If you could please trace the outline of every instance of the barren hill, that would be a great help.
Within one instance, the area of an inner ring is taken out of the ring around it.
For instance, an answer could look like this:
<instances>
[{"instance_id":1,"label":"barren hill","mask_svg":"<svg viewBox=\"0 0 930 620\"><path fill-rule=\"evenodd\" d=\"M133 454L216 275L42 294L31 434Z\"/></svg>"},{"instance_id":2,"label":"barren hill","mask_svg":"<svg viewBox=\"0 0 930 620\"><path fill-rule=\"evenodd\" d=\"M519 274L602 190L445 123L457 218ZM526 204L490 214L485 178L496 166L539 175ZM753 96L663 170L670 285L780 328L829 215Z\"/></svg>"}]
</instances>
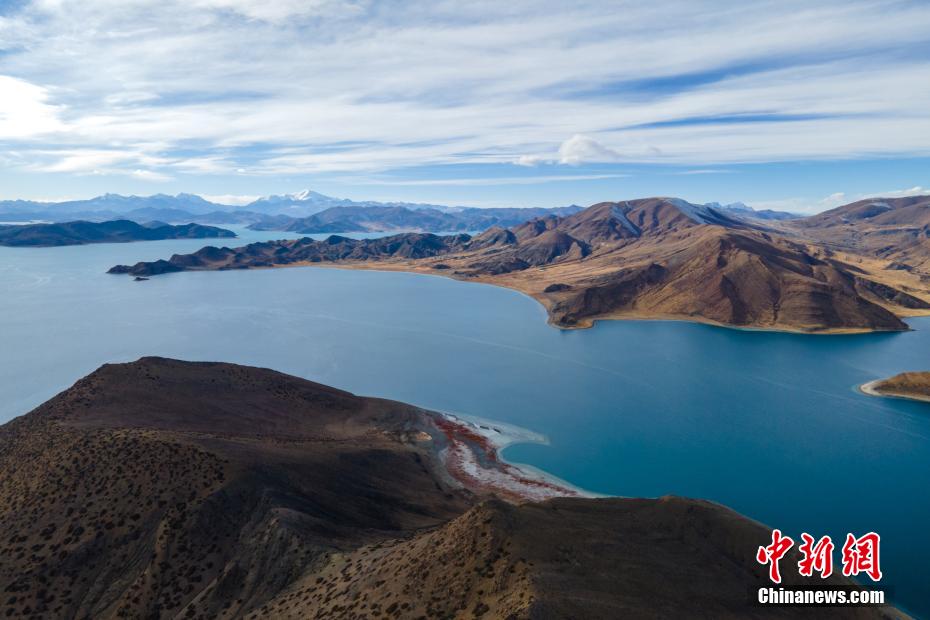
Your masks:
<instances>
[{"instance_id":1,"label":"barren hill","mask_svg":"<svg viewBox=\"0 0 930 620\"><path fill-rule=\"evenodd\" d=\"M268 600L297 577L326 561L326 554L440 523L468 508L463 494L430 470L424 451L397 439L417 417L416 409L392 402L367 399L274 372L225 364L196 364L146 357L136 363L104 366L31 413L0 428L0 590L5 594L3 612L44 618L171 617L236 617Z\"/></svg>"},{"instance_id":2,"label":"barren hill","mask_svg":"<svg viewBox=\"0 0 930 620\"><path fill-rule=\"evenodd\" d=\"M860 388L866 393L878 396L888 396L920 401L930 402L930 372L924 371L900 373L892 377L867 383Z\"/></svg>"},{"instance_id":3,"label":"barren hill","mask_svg":"<svg viewBox=\"0 0 930 620\"><path fill-rule=\"evenodd\" d=\"M680 617L897 617L891 608L815 609L751 606L749 590L767 583L767 572L753 560L758 546L769 542L769 530L720 506L695 500L558 499L511 504L488 497L486 489L462 486L441 456L447 437L436 425L436 415L396 402L366 398L268 370L224 364L145 358L133 363L104 366L43 405L0 428L0 607L5 617L74 618L443 617L447 618ZM785 571L786 583L797 583L795 571Z\"/></svg>"},{"instance_id":4,"label":"barren hill","mask_svg":"<svg viewBox=\"0 0 930 620\"><path fill-rule=\"evenodd\" d=\"M301 264L334 263L354 267L420 271L508 286L532 295L548 309L551 323L563 327L585 327L602 318L673 318L745 327L815 332L895 331L908 328L899 317L930 312L930 274L924 283L918 273L895 271L871 256L867 265L848 245L846 253L817 239L804 224L742 220L718 209L673 198L650 198L630 201L599 203L568 217L546 216L509 229L492 228L475 237L408 234L373 240L354 240L335 236L319 243L308 239L257 244L235 249L206 248L192 255L174 256L168 261L114 267L110 272L145 275L193 269L228 269Z\"/></svg>"},{"instance_id":5,"label":"barren hill","mask_svg":"<svg viewBox=\"0 0 930 620\"><path fill-rule=\"evenodd\" d=\"M899 198L876 198L866 199L847 204L795 222L799 226L806 228L823 228L841 225L847 225L866 220L875 225L904 225L919 226L930 225L930 196L911 196Z\"/></svg>"},{"instance_id":6,"label":"barren hill","mask_svg":"<svg viewBox=\"0 0 930 620\"><path fill-rule=\"evenodd\" d=\"M787 223L785 228L813 242L840 252L846 252L873 258L882 262L885 269L910 273L916 281L924 285L930 285L930 196L914 196L902 198L879 198L863 200L839 207L811 217ZM909 278L905 273L900 275Z\"/></svg>"}]
</instances>

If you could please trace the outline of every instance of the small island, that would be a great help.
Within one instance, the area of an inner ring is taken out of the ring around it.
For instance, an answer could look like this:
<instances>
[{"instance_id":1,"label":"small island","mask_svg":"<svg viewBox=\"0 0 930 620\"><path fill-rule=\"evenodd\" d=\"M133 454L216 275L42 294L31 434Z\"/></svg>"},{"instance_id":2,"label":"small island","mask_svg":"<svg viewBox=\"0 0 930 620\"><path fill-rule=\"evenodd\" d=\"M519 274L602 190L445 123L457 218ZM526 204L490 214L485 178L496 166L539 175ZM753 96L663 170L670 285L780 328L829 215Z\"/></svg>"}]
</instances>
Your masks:
<instances>
[{"instance_id":1,"label":"small island","mask_svg":"<svg viewBox=\"0 0 930 620\"><path fill-rule=\"evenodd\" d=\"M192 223L180 225L171 225L158 222L146 226L129 220L115 220L102 222L78 221L59 223L25 224L21 225L0 225L0 246L23 247L45 247L79 245L99 243L117 243L173 239L236 238L236 233L226 229Z\"/></svg>"},{"instance_id":2,"label":"small island","mask_svg":"<svg viewBox=\"0 0 930 620\"><path fill-rule=\"evenodd\" d=\"M893 397L926 402L930 402L930 371L920 371L916 372L904 372L887 379L872 381L864 384L859 388L863 393L875 396Z\"/></svg>"}]
</instances>

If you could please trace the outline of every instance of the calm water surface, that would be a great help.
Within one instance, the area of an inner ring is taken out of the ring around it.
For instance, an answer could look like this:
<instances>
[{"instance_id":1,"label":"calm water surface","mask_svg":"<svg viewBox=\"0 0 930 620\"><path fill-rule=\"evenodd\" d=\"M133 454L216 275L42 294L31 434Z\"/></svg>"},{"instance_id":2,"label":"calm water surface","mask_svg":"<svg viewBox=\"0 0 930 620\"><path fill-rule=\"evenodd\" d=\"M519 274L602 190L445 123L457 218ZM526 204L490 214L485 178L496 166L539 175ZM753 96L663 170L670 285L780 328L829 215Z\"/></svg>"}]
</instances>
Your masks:
<instances>
[{"instance_id":1,"label":"calm water surface","mask_svg":"<svg viewBox=\"0 0 930 620\"><path fill-rule=\"evenodd\" d=\"M431 408L504 421L547 434L552 444L509 447L507 459L534 465L582 487L602 493L631 496L674 494L712 499L797 536L802 530L843 540L846 532L878 531L882 537L883 584L894 586L899 604L922 617L930 617L930 597L923 559L930 556L930 405L862 396L855 385L904 370L930 369L930 319L912 319L913 333L826 337L738 331L677 322L606 322L591 330L563 332L547 326L543 309L530 298L504 289L420 275L303 268L256 271L171 274L142 282L103 273L112 265L161 258L202 248L204 240L171 241L36 249L0 249L0 423L22 414L104 363L160 355L195 360L221 360L269 367L363 394L398 399ZM241 232L246 241L281 237L282 233Z\"/></svg>"}]
</instances>

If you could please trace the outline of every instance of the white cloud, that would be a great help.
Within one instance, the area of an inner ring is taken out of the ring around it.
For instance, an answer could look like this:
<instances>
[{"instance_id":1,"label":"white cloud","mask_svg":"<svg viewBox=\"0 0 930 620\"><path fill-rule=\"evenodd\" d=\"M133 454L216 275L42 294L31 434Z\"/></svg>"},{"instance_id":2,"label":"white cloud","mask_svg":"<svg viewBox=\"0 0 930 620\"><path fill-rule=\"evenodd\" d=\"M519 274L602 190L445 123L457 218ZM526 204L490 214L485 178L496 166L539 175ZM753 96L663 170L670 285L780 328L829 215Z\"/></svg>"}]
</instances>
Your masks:
<instances>
[{"instance_id":1,"label":"white cloud","mask_svg":"<svg viewBox=\"0 0 930 620\"><path fill-rule=\"evenodd\" d=\"M541 183L582 181L626 178L630 175L622 174L579 174L577 175L542 175L518 177L453 178L449 179L403 180L372 180L359 182L362 184L373 185L418 186L484 186L507 185L533 185Z\"/></svg>"},{"instance_id":2,"label":"white cloud","mask_svg":"<svg viewBox=\"0 0 930 620\"><path fill-rule=\"evenodd\" d=\"M208 201L220 204L238 206L244 206L256 200L261 196L255 195L239 195L231 194L213 195L201 194L201 197Z\"/></svg>"},{"instance_id":3,"label":"white cloud","mask_svg":"<svg viewBox=\"0 0 930 620\"><path fill-rule=\"evenodd\" d=\"M156 171L140 169L136 169L129 174L134 178L141 180L148 181L163 182L172 180L173 177Z\"/></svg>"},{"instance_id":4,"label":"white cloud","mask_svg":"<svg viewBox=\"0 0 930 620\"><path fill-rule=\"evenodd\" d=\"M134 92L119 92L108 95L104 98L104 102L111 106L119 106L136 104L144 102L149 102L158 99L158 95L152 92L136 91Z\"/></svg>"},{"instance_id":5,"label":"white cloud","mask_svg":"<svg viewBox=\"0 0 930 620\"><path fill-rule=\"evenodd\" d=\"M31 167L35 170L40 170L50 172L92 173L119 163L129 162L133 160L132 154L120 151L98 150L77 150L73 151L54 151L44 153L54 158L54 162L46 165L39 164Z\"/></svg>"},{"instance_id":6,"label":"white cloud","mask_svg":"<svg viewBox=\"0 0 930 620\"><path fill-rule=\"evenodd\" d=\"M618 152L606 147L589 136L576 134L562 143L558 150L559 162L563 164L575 165L592 162L610 162L619 160L621 156Z\"/></svg>"},{"instance_id":7,"label":"white cloud","mask_svg":"<svg viewBox=\"0 0 930 620\"><path fill-rule=\"evenodd\" d=\"M24 80L8 76L0 75L0 140L22 138L49 134L66 128L59 118L60 108L47 103L50 97L48 90Z\"/></svg>"},{"instance_id":8,"label":"white cloud","mask_svg":"<svg viewBox=\"0 0 930 620\"><path fill-rule=\"evenodd\" d=\"M165 174L283 174L380 171L424 164L516 163L661 162L700 167L731 163L901 155L930 156L930 59L913 51L930 43L930 4L821 1L750 2L725 7L684 1L628 5L610 12L596 0L541 6L528 0L507 3L435 1L392 4L342 0L194 0L40 0L0 17L0 45L7 77L0 79L0 138L25 166L67 173L87 173L71 152L120 151L131 155L89 170L145 170ZM687 123L688 118L778 116L782 122Z\"/></svg>"},{"instance_id":9,"label":"white cloud","mask_svg":"<svg viewBox=\"0 0 930 620\"><path fill-rule=\"evenodd\" d=\"M845 192L836 192L820 200L820 204L828 208L832 208L839 205L843 204L846 200L846 196Z\"/></svg>"},{"instance_id":10,"label":"white cloud","mask_svg":"<svg viewBox=\"0 0 930 620\"><path fill-rule=\"evenodd\" d=\"M803 214L814 214L852 202L844 192L836 192L820 199L803 198L799 197L782 199L751 201L746 203L758 210L768 209Z\"/></svg>"},{"instance_id":11,"label":"white cloud","mask_svg":"<svg viewBox=\"0 0 930 620\"><path fill-rule=\"evenodd\" d=\"M686 170L675 173L675 174L688 176L693 175L720 174L727 174L733 172L731 170L716 168L714 169L694 169Z\"/></svg>"},{"instance_id":12,"label":"white cloud","mask_svg":"<svg viewBox=\"0 0 930 620\"><path fill-rule=\"evenodd\" d=\"M926 195L930 195L930 188L925 188L921 186L915 186L910 188L899 190L893 190L885 192L863 196L863 198L868 198L887 197L885 198L915 196Z\"/></svg>"},{"instance_id":13,"label":"white cloud","mask_svg":"<svg viewBox=\"0 0 930 620\"><path fill-rule=\"evenodd\" d=\"M528 167L531 167L546 163L550 163L554 161L551 157L540 154L529 155L525 154L520 156L513 162L517 165Z\"/></svg>"},{"instance_id":14,"label":"white cloud","mask_svg":"<svg viewBox=\"0 0 930 620\"><path fill-rule=\"evenodd\" d=\"M363 12L365 3L340 0L194 0L192 4L198 7L213 9L229 10L250 19L279 22L302 17L342 17L354 15Z\"/></svg>"}]
</instances>

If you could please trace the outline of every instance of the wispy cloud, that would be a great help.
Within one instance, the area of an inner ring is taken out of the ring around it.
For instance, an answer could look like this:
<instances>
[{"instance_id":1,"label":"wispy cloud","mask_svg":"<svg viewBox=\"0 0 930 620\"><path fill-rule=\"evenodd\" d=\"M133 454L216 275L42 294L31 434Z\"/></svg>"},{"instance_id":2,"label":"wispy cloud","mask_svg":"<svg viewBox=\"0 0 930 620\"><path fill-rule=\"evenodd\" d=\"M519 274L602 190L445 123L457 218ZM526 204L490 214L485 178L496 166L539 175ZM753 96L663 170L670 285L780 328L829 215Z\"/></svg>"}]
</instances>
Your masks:
<instances>
[{"instance_id":1,"label":"wispy cloud","mask_svg":"<svg viewBox=\"0 0 930 620\"><path fill-rule=\"evenodd\" d=\"M811 214L834 208L853 201L852 199L848 199L846 194L841 191L819 199L813 199L800 197L770 200L747 201L749 205L757 210L766 209L802 214Z\"/></svg>"},{"instance_id":2,"label":"wispy cloud","mask_svg":"<svg viewBox=\"0 0 930 620\"><path fill-rule=\"evenodd\" d=\"M925 195L930 195L930 188L926 188L921 186L914 186L914 187L898 190L892 190L875 194L864 195L863 198L885 197L889 198L894 197L903 197Z\"/></svg>"},{"instance_id":3,"label":"wispy cloud","mask_svg":"<svg viewBox=\"0 0 930 620\"><path fill-rule=\"evenodd\" d=\"M272 175L388 171L430 164L665 163L704 167L751 162L930 154L930 57L930 6L926 2L866 1L708 3L704 2L626 3L608 10L600 1L544 4L523 0L503 4L482 0L465 4L448 0L386 4L375 0L193 0L132 0L26 0L0 16L0 147L17 153L18 165L63 174L138 174L153 180L188 174Z\"/></svg>"},{"instance_id":4,"label":"wispy cloud","mask_svg":"<svg viewBox=\"0 0 930 620\"><path fill-rule=\"evenodd\" d=\"M627 178L627 174L613 173L615 174L544 175L517 177L498 177L464 178L405 180L381 180L373 179L359 182L360 184L396 186L485 186L508 185L532 185L541 183L562 182L571 182L597 180Z\"/></svg>"},{"instance_id":5,"label":"wispy cloud","mask_svg":"<svg viewBox=\"0 0 930 620\"><path fill-rule=\"evenodd\" d=\"M727 169L716 168L711 169L692 169L679 171L674 174L687 176L694 175L721 174L728 174L734 171Z\"/></svg>"},{"instance_id":6,"label":"wispy cloud","mask_svg":"<svg viewBox=\"0 0 930 620\"><path fill-rule=\"evenodd\" d=\"M146 181L164 182L172 180L173 177L166 174L150 170L140 169L136 169L129 174L134 178Z\"/></svg>"}]
</instances>

